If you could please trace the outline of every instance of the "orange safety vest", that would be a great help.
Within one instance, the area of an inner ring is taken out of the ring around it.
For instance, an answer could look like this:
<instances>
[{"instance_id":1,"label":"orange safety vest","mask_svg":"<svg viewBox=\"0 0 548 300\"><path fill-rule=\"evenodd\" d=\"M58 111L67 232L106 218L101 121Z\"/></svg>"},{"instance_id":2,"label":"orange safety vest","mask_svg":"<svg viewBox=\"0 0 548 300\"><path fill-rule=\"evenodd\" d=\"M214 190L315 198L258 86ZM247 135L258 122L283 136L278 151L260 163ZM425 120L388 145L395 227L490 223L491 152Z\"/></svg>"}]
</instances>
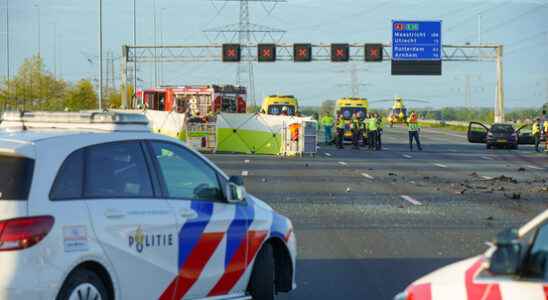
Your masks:
<instances>
[{"instance_id":1,"label":"orange safety vest","mask_svg":"<svg viewBox=\"0 0 548 300\"><path fill-rule=\"evenodd\" d=\"M299 134L300 124L296 123L289 125L290 135L291 141L298 141L299 139Z\"/></svg>"}]
</instances>

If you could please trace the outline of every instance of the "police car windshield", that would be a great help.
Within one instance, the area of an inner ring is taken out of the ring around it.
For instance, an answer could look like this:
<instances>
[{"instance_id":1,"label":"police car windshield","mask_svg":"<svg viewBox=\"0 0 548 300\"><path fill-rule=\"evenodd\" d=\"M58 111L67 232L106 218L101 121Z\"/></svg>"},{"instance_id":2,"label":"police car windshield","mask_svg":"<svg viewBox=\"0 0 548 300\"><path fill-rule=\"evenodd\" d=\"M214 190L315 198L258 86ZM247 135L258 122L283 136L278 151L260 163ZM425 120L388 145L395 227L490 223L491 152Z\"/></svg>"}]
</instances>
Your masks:
<instances>
[{"instance_id":1,"label":"police car windshield","mask_svg":"<svg viewBox=\"0 0 548 300\"><path fill-rule=\"evenodd\" d=\"M26 158L6 156L0 156L0 201L9 200L27 200L32 179L34 166L34 160Z\"/></svg>"}]
</instances>

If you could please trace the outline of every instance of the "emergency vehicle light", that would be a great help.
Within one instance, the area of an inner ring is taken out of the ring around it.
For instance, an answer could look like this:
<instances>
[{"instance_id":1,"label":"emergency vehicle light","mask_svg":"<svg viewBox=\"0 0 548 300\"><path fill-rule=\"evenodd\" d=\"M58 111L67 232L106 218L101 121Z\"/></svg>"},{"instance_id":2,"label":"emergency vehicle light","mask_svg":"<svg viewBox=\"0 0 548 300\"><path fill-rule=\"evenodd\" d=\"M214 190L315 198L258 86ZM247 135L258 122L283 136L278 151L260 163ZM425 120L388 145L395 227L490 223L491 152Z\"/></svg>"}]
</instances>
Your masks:
<instances>
[{"instance_id":1,"label":"emergency vehicle light","mask_svg":"<svg viewBox=\"0 0 548 300\"><path fill-rule=\"evenodd\" d=\"M148 126L148 120L145 115L137 113L114 112L108 111L101 112L99 111L83 111L81 112L7 112L3 114L0 128L4 129L19 130L25 130L28 128L52 128L75 129L89 129L105 131L149 131Z\"/></svg>"}]
</instances>

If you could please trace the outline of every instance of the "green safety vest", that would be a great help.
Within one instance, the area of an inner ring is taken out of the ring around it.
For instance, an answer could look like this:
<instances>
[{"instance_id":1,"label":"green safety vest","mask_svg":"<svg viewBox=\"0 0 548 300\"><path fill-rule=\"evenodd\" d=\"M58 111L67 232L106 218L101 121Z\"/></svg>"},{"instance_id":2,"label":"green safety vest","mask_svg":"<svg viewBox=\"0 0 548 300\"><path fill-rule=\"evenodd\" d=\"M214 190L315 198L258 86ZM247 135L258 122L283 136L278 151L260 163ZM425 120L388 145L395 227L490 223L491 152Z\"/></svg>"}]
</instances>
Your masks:
<instances>
[{"instance_id":1,"label":"green safety vest","mask_svg":"<svg viewBox=\"0 0 548 300\"><path fill-rule=\"evenodd\" d=\"M352 121L352 129L359 129L360 127L360 119L358 118L354 118L353 116Z\"/></svg>"},{"instance_id":2,"label":"green safety vest","mask_svg":"<svg viewBox=\"0 0 548 300\"><path fill-rule=\"evenodd\" d=\"M337 123L337 128L340 129L344 129L345 125L345 120L341 118L340 118Z\"/></svg>"},{"instance_id":3,"label":"green safety vest","mask_svg":"<svg viewBox=\"0 0 548 300\"><path fill-rule=\"evenodd\" d=\"M373 131L377 130L377 119L375 118L370 118L367 120L367 124L368 130Z\"/></svg>"},{"instance_id":4,"label":"green safety vest","mask_svg":"<svg viewBox=\"0 0 548 300\"><path fill-rule=\"evenodd\" d=\"M540 124L536 122L532 125L532 134L534 135L540 133Z\"/></svg>"},{"instance_id":5,"label":"green safety vest","mask_svg":"<svg viewBox=\"0 0 548 300\"><path fill-rule=\"evenodd\" d=\"M408 128L409 132L414 132L418 131L419 127L418 123L414 123L414 122L412 123L408 123Z\"/></svg>"},{"instance_id":6,"label":"green safety vest","mask_svg":"<svg viewBox=\"0 0 548 300\"><path fill-rule=\"evenodd\" d=\"M324 126L333 126L334 121L333 118L333 117L327 115L323 117L322 116L321 123Z\"/></svg>"}]
</instances>

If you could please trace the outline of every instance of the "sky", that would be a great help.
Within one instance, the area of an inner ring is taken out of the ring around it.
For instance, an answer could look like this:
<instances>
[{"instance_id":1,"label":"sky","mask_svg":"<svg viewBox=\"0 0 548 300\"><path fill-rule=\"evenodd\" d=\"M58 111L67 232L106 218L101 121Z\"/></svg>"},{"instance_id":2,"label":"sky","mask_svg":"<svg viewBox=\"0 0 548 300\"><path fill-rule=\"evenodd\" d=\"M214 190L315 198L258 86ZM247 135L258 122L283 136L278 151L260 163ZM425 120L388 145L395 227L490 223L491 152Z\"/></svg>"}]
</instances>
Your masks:
<instances>
[{"instance_id":1,"label":"sky","mask_svg":"<svg viewBox=\"0 0 548 300\"><path fill-rule=\"evenodd\" d=\"M548 26L548 0L541 1L409 0L377 1L355 0L289 0L284 3L250 3L250 22L285 30L281 43L388 43L391 38L391 21L395 19L420 20L442 20L442 44L460 44L478 41L478 20L481 13L481 40L485 43L500 43L504 45L504 80L506 107L539 107L548 100ZM84 78L98 80L98 0L0 0L0 77L6 77L6 5L9 1L10 67L12 75L23 60L40 51L48 70L71 82ZM430 107L465 106L465 84L469 77L472 106L489 107L495 105L496 67L494 61L481 62L443 62L443 76L390 76L390 62L376 63L356 62L360 83L360 95L371 100L389 99L397 95L410 99L428 100ZM172 45L218 42L224 42L202 31L238 22L239 8L237 1L185 0L137 0L137 44L142 45L154 45L154 10L157 17L156 37L159 44ZM302 105L319 105L322 101L351 95L351 65L347 63L314 62L308 63L277 62L272 64L254 64L256 100L259 104L262 97L271 94L292 94L298 97ZM230 84L236 81L236 65L219 63L172 63L161 65L159 78L162 85L210 84ZM117 85L119 81L121 45L132 43L132 0L103 0L104 53L111 51L115 57ZM139 64L140 87L154 86L153 64ZM380 107L388 107L391 103L376 103Z\"/></svg>"}]
</instances>

